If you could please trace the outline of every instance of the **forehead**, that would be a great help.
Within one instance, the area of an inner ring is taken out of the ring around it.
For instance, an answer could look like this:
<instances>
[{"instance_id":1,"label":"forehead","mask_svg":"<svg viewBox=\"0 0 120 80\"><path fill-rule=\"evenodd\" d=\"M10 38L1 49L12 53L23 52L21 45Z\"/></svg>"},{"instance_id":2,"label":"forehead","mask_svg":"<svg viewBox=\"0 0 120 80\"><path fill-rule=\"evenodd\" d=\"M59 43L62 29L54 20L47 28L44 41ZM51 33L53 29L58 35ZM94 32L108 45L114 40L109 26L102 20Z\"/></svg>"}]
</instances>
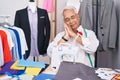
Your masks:
<instances>
[{"instance_id":1,"label":"forehead","mask_svg":"<svg viewBox=\"0 0 120 80\"><path fill-rule=\"evenodd\" d=\"M73 15L76 14L74 10L72 9L67 9L63 11L63 16L65 17L69 16L68 17Z\"/></svg>"}]
</instances>

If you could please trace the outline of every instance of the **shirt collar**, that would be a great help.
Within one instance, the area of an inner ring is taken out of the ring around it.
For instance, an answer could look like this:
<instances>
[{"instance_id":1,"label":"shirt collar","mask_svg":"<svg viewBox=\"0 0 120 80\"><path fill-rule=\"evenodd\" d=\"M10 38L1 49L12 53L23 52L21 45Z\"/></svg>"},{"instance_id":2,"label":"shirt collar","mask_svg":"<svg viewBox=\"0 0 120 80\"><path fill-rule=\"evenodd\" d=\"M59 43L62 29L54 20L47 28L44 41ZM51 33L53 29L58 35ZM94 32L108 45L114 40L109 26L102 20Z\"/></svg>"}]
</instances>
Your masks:
<instances>
[{"instance_id":1,"label":"shirt collar","mask_svg":"<svg viewBox=\"0 0 120 80\"><path fill-rule=\"evenodd\" d=\"M83 32L83 28L81 24L77 29L79 31Z\"/></svg>"},{"instance_id":2,"label":"shirt collar","mask_svg":"<svg viewBox=\"0 0 120 80\"><path fill-rule=\"evenodd\" d=\"M27 10L30 11L31 11L31 8L27 7ZM35 12L37 12L37 8L36 7Z\"/></svg>"}]
</instances>

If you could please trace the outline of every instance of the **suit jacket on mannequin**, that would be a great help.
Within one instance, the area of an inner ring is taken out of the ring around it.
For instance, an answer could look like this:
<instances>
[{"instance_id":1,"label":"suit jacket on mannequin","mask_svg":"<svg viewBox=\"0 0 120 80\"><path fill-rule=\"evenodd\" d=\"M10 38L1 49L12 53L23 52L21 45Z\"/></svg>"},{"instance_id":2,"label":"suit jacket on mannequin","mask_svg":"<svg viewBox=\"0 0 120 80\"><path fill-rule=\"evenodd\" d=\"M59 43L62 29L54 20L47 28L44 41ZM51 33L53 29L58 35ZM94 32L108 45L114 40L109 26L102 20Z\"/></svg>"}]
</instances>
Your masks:
<instances>
[{"instance_id":1,"label":"suit jacket on mannequin","mask_svg":"<svg viewBox=\"0 0 120 80\"><path fill-rule=\"evenodd\" d=\"M38 20L38 30L37 28L38 32L37 39L37 44L38 50L40 55L42 55L46 54L46 51L49 43L50 35L50 23L47 11L43 9L37 8ZM30 50L31 46L31 35L30 37L31 33L30 26L28 15L27 8L26 8L24 9L23 9L16 11L15 20L14 25L18 27L22 28L25 34L26 39L28 47L28 51L26 51L26 57L27 59L30 53L31 48Z\"/></svg>"}]
</instances>

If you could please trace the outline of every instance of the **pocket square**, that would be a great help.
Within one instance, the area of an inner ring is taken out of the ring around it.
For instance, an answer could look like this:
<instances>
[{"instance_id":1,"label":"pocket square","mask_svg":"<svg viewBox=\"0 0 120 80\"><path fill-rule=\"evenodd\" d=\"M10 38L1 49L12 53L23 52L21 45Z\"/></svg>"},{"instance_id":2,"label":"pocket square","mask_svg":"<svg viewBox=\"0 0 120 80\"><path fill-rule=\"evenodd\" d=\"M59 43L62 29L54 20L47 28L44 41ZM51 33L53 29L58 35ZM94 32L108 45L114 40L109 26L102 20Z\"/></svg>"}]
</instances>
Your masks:
<instances>
[{"instance_id":1,"label":"pocket square","mask_svg":"<svg viewBox=\"0 0 120 80\"><path fill-rule=\"evenodd\" d=\"M46 18L43 16L39 17L42 18Z\"/></svg>"}]
</instances>

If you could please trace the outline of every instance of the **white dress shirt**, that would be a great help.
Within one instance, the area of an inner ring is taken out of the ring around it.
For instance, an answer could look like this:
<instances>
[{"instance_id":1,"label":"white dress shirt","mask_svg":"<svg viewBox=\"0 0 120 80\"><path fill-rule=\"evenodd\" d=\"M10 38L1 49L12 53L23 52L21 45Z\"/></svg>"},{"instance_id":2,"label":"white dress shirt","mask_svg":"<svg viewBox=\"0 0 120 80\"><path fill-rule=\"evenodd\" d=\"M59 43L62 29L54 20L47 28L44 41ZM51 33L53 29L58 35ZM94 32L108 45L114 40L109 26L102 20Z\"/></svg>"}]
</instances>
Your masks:
<instances>
[{"instance_id":1,"label":"white dress shirt","mask_svg":"<svg viewBox=\"0 0 120 80\"><path fill-rule=\"evenodd\" d=\"M78 47L79 48L79 52L75 60L77 62L78 62L82 63L91 67L90 61L88 57L88 53L89 53L94 67L94 61L95 59L94 54L96 51L99 44L99 42L95 34L92 30L85 29L85 32L84 30L81 25L80 27L79 25L79 32L80 30L83 34L82 37L81 35L83 45L81 45L77 42L78 41L74 42L74 45ZM58 41L62 38L62 36L66 35L65 34L64 30L63 32L58 33L54 40L50 43L47 50L47 54L51 57L52 51L53 46L56 46ZM75 39L71 38L66 42L69 43L73 43L74 40ZM85 34L85 33L87 33L87 37Z\"/></svg>"}]
</instances>

